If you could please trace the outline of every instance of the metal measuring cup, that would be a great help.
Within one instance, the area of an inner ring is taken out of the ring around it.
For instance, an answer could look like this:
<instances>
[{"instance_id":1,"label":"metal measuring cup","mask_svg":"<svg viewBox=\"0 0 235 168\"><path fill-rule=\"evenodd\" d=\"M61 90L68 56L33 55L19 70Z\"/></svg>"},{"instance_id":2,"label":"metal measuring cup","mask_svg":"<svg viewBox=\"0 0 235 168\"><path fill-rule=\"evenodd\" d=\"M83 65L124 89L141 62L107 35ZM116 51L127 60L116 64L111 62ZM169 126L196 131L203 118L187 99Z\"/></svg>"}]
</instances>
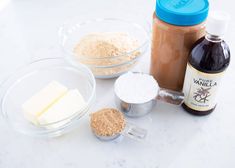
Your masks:
<instances>
[{"instance_id":1,"label":"metal measuring cup","mask_svg":"<svg viewBox=\"0 0 235 168\"><path fill-rule=\"evenodd\" d=\"M141 103L137 103L127 102L123 100L115 93L115 101L117 108L121 110L126 116L133 117L140 117L145 115L149 113L153 108L156 104L158 100L168 103L176 105L180 105L183 103L184 99L184 93L170 90L162 88L159 87L158 91L156 96L146 102ZM144 73L136 72L132 72L135 74L142 74ZM157 80L156 83L158 86ZM147 75L149 74L144 74Z\"/></svg>"},{"instance_id":2,"label":"metal measuring cup","mask_svg":"<svg viewBox=\"0 0 235 168\"><path fill-rule=\"evenodd\" d=\"M110 141L115 139L121 136L122 136L135 140L140 141L144 139L145 139L145 138L147 134L147 130L144 129L136 126L132 124L128 123L127 123L123 131L110 136L103 136L99 135L94 132L93 132L96 137L100 140L105 141Z\"/></svg>"}]
</instances>

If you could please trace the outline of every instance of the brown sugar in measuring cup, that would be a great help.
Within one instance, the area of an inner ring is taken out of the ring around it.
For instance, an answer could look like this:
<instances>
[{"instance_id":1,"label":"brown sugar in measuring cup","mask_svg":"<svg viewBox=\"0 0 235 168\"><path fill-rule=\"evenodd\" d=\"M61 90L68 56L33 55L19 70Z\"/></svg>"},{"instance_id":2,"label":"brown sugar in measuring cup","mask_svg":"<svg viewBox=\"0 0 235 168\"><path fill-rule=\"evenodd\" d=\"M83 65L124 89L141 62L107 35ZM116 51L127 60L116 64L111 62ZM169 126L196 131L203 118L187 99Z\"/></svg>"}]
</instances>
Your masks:
<instances>
[{"instance_id":1,"label":"brown sugar in measuring cup","mask_svg":"<svg viewBox=\"0 0 235 168\"><path fill-rule=\"evenodd\" d=\"M109 108L104 108L92 114L91 115L91 121L90 125L94 133L99 136L112 136L121 132L124 128L126 124L124 117L122 113L115 109Z\"/></svg>"},{"instance_id":2,"label":"brown sugar in measuring cup","mask_svg":"<svg viewBox=\"0 0 235 168\"><path fill-rule=\"evenodd\" d=\"M123 113L116 109L112 108L105 108L91 114L90 122L90 126L92 130L92 131L97 138L101 140L106 141L112 140L122 135L129 138L136 140L142 140L146 138L147 132L145 129L141 128L129 123L127 123L123 114Z\"/></svg>"},{"instance_id":3,"label":"brown sugar in measuring cup","mask_svg":"<svg viewBox=\"0 0 235 168\"><path fill-rule=\"evenodd\" d=\"M158 82L160 87L177 91L181 91L183 86L184 79L188 57L191 49L194 43L205 34L205 20L207 16L208 10L208 5L209 5L207 0L193 0L189 1L181 0L157 0L156 6L156 10L153 15L152 39L151 58L151 63L150 72Z\"/></svg>"}]
</instances>

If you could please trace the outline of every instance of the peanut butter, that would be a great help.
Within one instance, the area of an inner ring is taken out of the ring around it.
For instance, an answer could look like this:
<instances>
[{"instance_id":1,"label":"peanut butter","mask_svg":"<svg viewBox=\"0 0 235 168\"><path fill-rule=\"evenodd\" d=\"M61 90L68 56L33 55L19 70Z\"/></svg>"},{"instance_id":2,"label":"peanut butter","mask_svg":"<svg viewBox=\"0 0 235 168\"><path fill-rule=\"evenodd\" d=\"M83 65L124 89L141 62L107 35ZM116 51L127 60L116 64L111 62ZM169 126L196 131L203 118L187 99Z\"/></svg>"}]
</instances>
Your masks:
<instances>
[{"instance_id":1,"label":"peanut butter","mask_svg":"<svg viewBox=\"0 0 235 168\"><path fill-rule=\"evenodd\" d=\"M209 8L209 4L208 0L156 0L156 8L153 16L152 39L151 59L151 63L150 72L158 82L160 87L177 91L181 91L183 86L184 79L188 57L194 43L203 36L205 35L205 22L208 14Z\"/></svg>"},{"instance_id":2,"label":"peanut butter","mask_svg":"<svg viewBox=\"0 0 235 168\"><path fill-rule=\"evenodd\" d=\"M205 34L205 29L204 22L198 25L192 26L179 26L171 25L162 21L157 18L155 12L153 15L153 27L151 55L151 65L150 72L158 82L160 87L162 87L178 91L182 90L184 79L187 61L189 53L194 43Z\"/></svg>"}]
</instances>

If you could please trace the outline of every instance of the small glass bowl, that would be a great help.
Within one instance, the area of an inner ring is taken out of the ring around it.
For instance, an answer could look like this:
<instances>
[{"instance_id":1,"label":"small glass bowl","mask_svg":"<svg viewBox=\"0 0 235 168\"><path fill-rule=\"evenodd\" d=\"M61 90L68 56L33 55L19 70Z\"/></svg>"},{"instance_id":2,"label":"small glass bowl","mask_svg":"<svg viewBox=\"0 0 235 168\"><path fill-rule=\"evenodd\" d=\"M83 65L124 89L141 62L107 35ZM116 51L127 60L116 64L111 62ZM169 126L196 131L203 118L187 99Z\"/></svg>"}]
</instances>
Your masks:
<instances>
[{"instance_id":1,"label":"small glass bowl","mask_svg":"<svg viewBox=\"0 0 235 168\"><path fill-rule=\"evenodd\" d=\"M94 74L96 78L113 78L118 76L128 71L136 65L140 57L144 55L148 48L149 42L150 24L140 17L138 21L133 21L127 17L125 18L109 18L93 19L87 20L83 22L79 22L79 19L74 18L65 23L60 29L59 32L60 42L63 49L67 54L70 59L74 61L78 61L88 66ZM111 57L96 57L78 56L74 53L74 49L76 45L82 37L88 34L93 33L99 33L101 32L119 32L126 33L137 40L138 40L139 44L137 48L132 51Z\"/></svg>"},{"instance_id":2,"label":"small glass bowl","mask_svg":"<svg viewBox=\"0 0 235 168\"><path fill-rule=\"evenodd\" d=\"M77 63L73 63L69 62L64 59L60 58L47 58L49 59L44 59L33 62L18 70L7 79L1 86L1 110L4 118L10 126L17 131L21 133L33 136L42 137L52 137L61 135L76 126L78 120L87 113L89 109L94 102L95 96L95 89L96 85L94 77L90 70L85 66L81 64ZM50 123L46 125L39 127L32 124L27 120L24 117L22 106L23 103L53 80L57 81L64 85L70 89L78 89L84 98L88 105L74 115L64 119L55 123Z\"/></svg>"}]
</instances>

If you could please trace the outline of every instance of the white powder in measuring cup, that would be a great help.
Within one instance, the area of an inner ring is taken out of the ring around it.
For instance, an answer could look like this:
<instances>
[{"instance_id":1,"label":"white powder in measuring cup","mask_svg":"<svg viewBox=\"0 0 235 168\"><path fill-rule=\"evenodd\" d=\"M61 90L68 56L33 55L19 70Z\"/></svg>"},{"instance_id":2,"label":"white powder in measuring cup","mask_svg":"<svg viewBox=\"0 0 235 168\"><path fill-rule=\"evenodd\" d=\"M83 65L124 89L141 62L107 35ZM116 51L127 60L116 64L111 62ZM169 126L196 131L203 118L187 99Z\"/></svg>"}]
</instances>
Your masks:
<instances>
[{"instance_id":1,"label":"white powder in measuring cup","mask_svg":"<svg viewBox=\"0 0 235 168\"><path fill-rule=\"evenodd\" d=\"M159 88L159 87L156 81L152 76L147 74L129 72L119 77L116 81L114 86L114 90L117 96L122 100L128 103L135 103L133 104L145 103L153 99L157 96Z\"/></svg>"}]
</instances>

